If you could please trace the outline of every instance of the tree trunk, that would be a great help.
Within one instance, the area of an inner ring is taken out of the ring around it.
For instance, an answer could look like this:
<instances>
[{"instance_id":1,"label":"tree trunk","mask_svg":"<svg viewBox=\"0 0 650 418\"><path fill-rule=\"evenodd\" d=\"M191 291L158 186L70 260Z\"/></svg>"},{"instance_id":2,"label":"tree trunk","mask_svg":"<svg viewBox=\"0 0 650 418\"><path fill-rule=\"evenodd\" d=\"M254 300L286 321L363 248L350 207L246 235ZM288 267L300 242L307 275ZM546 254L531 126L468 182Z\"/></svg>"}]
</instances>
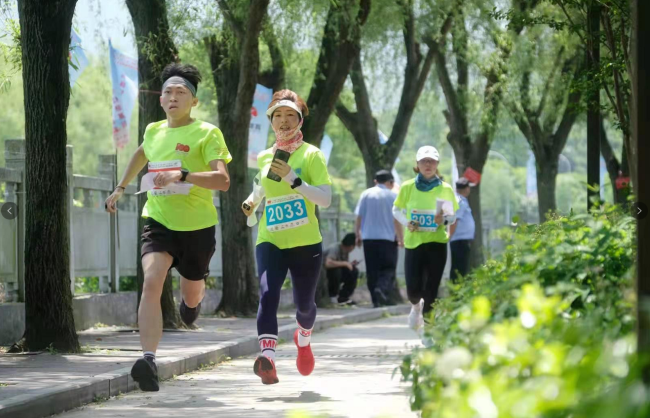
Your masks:
<instances>
[{"instance_id":1,"label":"tree trunk","mask_svg":"<svg viewBox=\"0 0 650 418\"><path fill-rule=\"evenodd\" d=\"M629 188L621 189L617 189L616 185L616 181L619 176L619 173L625 176L629 175L629 168L627 162L626 148L624 143L622 154L621 162L620 164L609 142L602 120L601 121L601 132L600 137L601 147L600 147L602 156L605 161L612 188L613 200L615 204L624 205L627 201L627 197L629 193Z\"/></svg>"},{"instance_id":2,"label":"tree trunk","mask_svg":"<svg viewBox=\"0 0 650 418\"><path fill-rule=\"evenodd\" d=\"M247 171L247 159L249 128L253 98L259 69L259 36L263 19L266 15L269 0L251 0L244 21L239 21L232 13L224 13L226 19L219 39L215 36L205 40L213 71L214 80L217 87L219 122L233 159L228 166L231 184L236 185L226 193L221 194L221 219L224 255L223 260L223 295L216 312L227 315L250 315L257 311L258 299L258 279L254 269L254 255L251 234L241 210L241 204L247 197L250 189Z\"/></svg>"},{"instance_id":3,"label":"tree trunk","mask_svg":"<svg viewBox=\"0 0 650 418\"><path fill-rule=\"evenodd\" d=\"M489 141L477 139L474 142L464 141L457 137L454 138L451 134L447 137L450 144L456 144L454 148L459 174L464 172L469 166L478 172L482 174L489 152ZM477 184L472 190L468 198L468 202L470 206L475 223L475 237L471 244L470 255L470 267L475 268L481 266L485 260L485 252L483 246L483 235L480 184ZM455 132L462 132L463 128L460 126L456 126L450 129Z\"/></svg>"},{"instance_id":4,"label":"tree trunk","mask_svg":"<svg viewBox=\"0 0 650 418\"><path fill-rule=\"evenodd\" d=\"M598 206L599 194L597 187L599 185L600 161L601 129L600 88L592 88L588 97L589 105L587 113L587 182L588 186L587 195L588 195L587 206L588 210ZM591 2L588 8L588 16L587 20L588 28L588 52L587 67L590 80L594 85L597 85L597 74L600 67L600 6L598 2Z\"/></svg>"},{"instance_id":5,"label":"tree trunk","mask_svg":"<svg viewBox=\"0 0 650 418\"><path fill-rule=\"evenodd\" d=\"M76 352L80 349L74 323L70 277L68 198L68 179L66 171L66 121L70 93L68 61L71 27L76 0L44 2L37 0L18 0L20 22L24 94L26 152L25 306L26 324L23 347L32 350L41 350L50 347L63 352Z\"/></svg>"},{"instance_id":6,"label":"tree trunk","mask_svg":"<svg viewBox=\"0 0 650 418\"><path fill-rule=\"evenodd\" d=\"M537 186L538 200L538 205L540 224L546 220L546 216L549 211L553 213L557 211L556 197L556 181L559 165L559 155L551 154L546 154L540 155L536 153L535 157L536 161Z\"/></svg>"},{"instance_id":7,"label":"tree trunk","mask_svg":"<svg viewBox=\"0 0 650 418\"><path fill-rule=\"evenodd\" d=\"M478 172L482 172L494 137L502 93L499 81L505 70L502 66L491 67L485 76L486 82L483 92L483 109L479 131L473 138L470 132L468 110L466 104L469 80L469 63L467 57L469 35L466 30L464 13L461 9L458 14L450 14L441 28L439 40L427 39L427 43L434 56L434 61L439 82L446 100L447 108L443 113L450 131L447 138L454 151L460 176L469 167ZM471 245L470 264L473 269L484 263L482 214L480 199L480 185L476 185L468 199L476 225L474 240ZM452 50L458 66L457 84L454 85L447 67L446 44L448 33L452 31ZM510 51L502 52L504 62L509 55Z\"/></svg>"},{"instance_id":8,"label":"tree trunk","mask_svg":"<svg viewBox=\"0 0 650 418\"><path fill-rule=\"evenodd\" d=\"M647 53L647 46L650 41L650 33L647 29L647 23L650 18L650 5L647 1L639 0L634 0L632 14L633 23L632 42L632 90L635 100L632 112L633 132L630 156L636 159L630 161L632 179L638 199L646 204L650 203L650 185L647 181L650 177L650 166L647 162L650 158L650 147L647 146L647 139L650 135L650 105L647 92L649 88L647 75L650 71L650 58ZM650 354L650 256L650 219L646 214L645 218L637 220L637 336L637 349L640 357L645 358ZM650 383L650 366L646 363L643 368L643 379L647 387ZM646 26L642 28L641 22L645 22ZM644 147L641 142L642 140L646 142Z\"/></svg>"},{"instance_id":9,"label":"tree trunk","mask_svg":"<svg viewBox=\"0 0 650 418\"><path fill-rule=\"evenodd\" d=\"M386 161L386 158L372 158L370 153L364 153L363 156L366 178L366 186L369 188L375 186L374 182L375 174L380 170L392 170L395 162L395 160L391 161ZM376 140L376 147L381 147L378 138ZM374 153L376 156L377 152Z\"/></svg>"},{"instance_id":10,"label":"tree trunk","mask_svg":"<svg viewBox=\"0 0 650 418\"><path fill-rule=\"evenodd\" d=\"M485 257L483 243L482 212L481 207L480 184L478 184L472 190L468 198L469 203L475 223L475 237L471 244L470 251L470 265L474 268L481 266L485 261Z\"/></svg>"},{"instance_id":11,"label":"tree trunk","mask_svg":"<svg viewBox=\"0 0 650 418\"><path fill-rule=\"evenodd\" d=\"M238 116L233 114L232 104L236 101L240 70L239 60L229 58L239 56L228 44L234 42L231 34L218 41L213 37L208 48L212 63L214 82L217 87L219 123L233 159L228 166L231 184L243 187L233 187L226 193L220 193L223 252L223 289L222 298L216 312L227 316L240 315L251 315L255 311L257 304L257 276L253 264L254 251L250 232L240 208L241 203L246 199L250 188L247 171L248 131L238 133L233 120ZM229 31L224 27L224 33Z\"/></svg>"},{"instance_id":12,"label":"tree trunk","mask_svg":"<svg viewBox=\"0 0 650 418\"><path fill-rule=\"evenodd\" d=\"M354 62L359 53L360 47L361 28L365 23L370 12L371 0L359 0L360 7L356 18L353 22L349 17L357 0L346 0L339 2L331 2L322 39L320 54L311 90L307 102L311 115L305 120L302 131L307 142L319 147L324 134L326 124L335 108L337 101Z\"/></svg>"},{"instance_id":13,"label":"tree trunk","mask_svg":"<svg viewBox=\"0 0 650 418\"><path fill-rule=\"evenodd\" d=\"M159 102L162 86L160 75L161 71L167 64L178 61L177 52L169 33L166 4L166 0L127 0L126 3L134 23L138 53L139 99L138 130L138 145L142 144L146 126L151 123L166 119L166 115ZM161 297L161 304L164 328L186 328L180 317L173 293L172 276L168 273ZM140 302L144 280L141 259L141 237L138 233L137 258L138 306ZM141 214L147 199L147 194L139 194L137 198L138 213ZM144 226L144 218L138 216L138 232L143 230ZM138 185L145 173L144 169L138 175Z\"/></svg>"},{"instance_id":14,"label":"tree trunk","mask_svg":"<svg viewBox=\"0 0 650 418\"><path fill-rule=\"evenodd\" d=\"M511 106L511 112L517 125L529 144L536 160L537 184L539 220L541 224L545 222L548 211L556 212L557 208L555 192L556 192L556 178L558 173L559 157L566 144L570 133L579 113L577 107L582 97L582 92L572 84L567 86L563 84L553 88L560 90L562 96L568 91L567 99L563 109L557 107L550 109L545 109L546 99L542 98L535 113L530 110L529 83L531 73L527 72L522 78L522 93L520 105L524 110L520 111L518 106ZM564 62L561 73L567 75L573 72L573 81L577 80L581 68L575 66L573 57ZM600 144L596 144L595 149L591 143L591 151L600 149ZM544 113L544 123L540 123L540 116ZM546 92L550 92L552 87L546 85ZM599 138L601 126L597 126L598 131L597 138ZM600 150L595 158L599 159ZM552 80L548 78L547 84ZM594 159L593 154L589 158ZM590 164L590 169L594 167ZM562 61L558 59L558 63Z\"/></svg>"},{"instance_id":15,"label":"tree trunk","mask_svg":"<svg viewBox=\"0 0 650 418\"><path fill-rule=\"evenodd\" d=\"M402 32L406 51L406 65L404 69L404 77L398 110L388 141L384 144L380 144L377 122L373 115L369 94L364 76L360 53L355 57L350 74L356 106L356 112L352 112L342 103L337 104L336 111L339 118L353 136L363 156L368 187L372 187L375 172L380 169L392 169L405 140L413 113L420 96L434 60L434 50L430 48L425 58L422 54L420 43L416 41L417 31L415 25L415 19L412 2L400 3L404 19Z\"/></svg>"}]
</instances>

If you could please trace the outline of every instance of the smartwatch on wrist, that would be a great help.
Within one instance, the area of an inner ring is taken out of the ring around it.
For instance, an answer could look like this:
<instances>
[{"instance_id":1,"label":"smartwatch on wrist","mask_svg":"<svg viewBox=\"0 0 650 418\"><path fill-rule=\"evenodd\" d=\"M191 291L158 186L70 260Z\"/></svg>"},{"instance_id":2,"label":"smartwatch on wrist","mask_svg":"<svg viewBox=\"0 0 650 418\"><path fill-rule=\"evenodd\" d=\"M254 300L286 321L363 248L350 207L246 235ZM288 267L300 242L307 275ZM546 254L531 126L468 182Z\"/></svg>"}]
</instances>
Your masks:
<instances>
[{"instance_id":1,"label":"smartwatch on wrist","mask_svg":"<svg viewBox=\"0 0 650 418\"><path fill-rule=\"evenodd\" d=\"M291 189L294 189L302 185L302 179L299 177L297 177L294 181L292 185L291 184Z\"/></svg>"},{"instance_id":2,"label":"smartwatch on wrist","mask_svg":"<svg viewBox=\"0 0 650 418\"><path fill-rule=\"evenodd\" d=\"M189 171L187 169L181 168L181 170L180 170L182 174L180 181L183 182L185 182L188 174L189 174Z\"/></svg>"}]
</instances>

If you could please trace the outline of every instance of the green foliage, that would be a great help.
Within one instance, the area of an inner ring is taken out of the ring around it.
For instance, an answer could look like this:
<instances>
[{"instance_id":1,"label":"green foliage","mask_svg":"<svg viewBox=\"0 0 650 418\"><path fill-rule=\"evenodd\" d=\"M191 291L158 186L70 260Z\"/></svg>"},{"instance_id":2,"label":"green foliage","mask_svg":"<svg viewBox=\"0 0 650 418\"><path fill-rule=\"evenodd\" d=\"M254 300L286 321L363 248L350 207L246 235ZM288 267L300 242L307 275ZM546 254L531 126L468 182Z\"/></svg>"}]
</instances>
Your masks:
<instances>
[{"instance_id":1,"label":"green foliage","mask_svg":"<svg viewBox=\"0 0 650 418\"><path fill-rule=\"evenodd\" d=\"M593 5L600 6L601 34L596 40L601 43L600 67L594 72L583 71L583 79L579 86L583 93L604 90L601 106L604 113L611 115L617 128L628 136L630 132L630 120L628 103L631 95L631 84L629 75L631 70L630 51L631 8L629 0L541 0L539 6L530 14L518 14L512 9L502 9L494 8L492 16L498 20L508 19L536 31L541 27L551 28L558 36L571 37L579 41L583 48L587 47L592 36L588 29L588 10ZM538 39L535 45L539 46L545 44Z\"/></svg>"},{"instance_id":2,"label":"green foliage","mask_svg":"<svg viewBox=\"0 0 650 418\"><path fill-rule=\"evenodd\" d=\"M635 354L634 313L635 301L632 276L635 248L634 220L609 206L599 212L571 217L557 217L541 225L523 225L513 232L508 231L509 245L501 258L490 261L456 286L451 286L451 296L436 302L425 336L432 344L431 348L416 351L405 359L402 366L403 378L412 382L412 408L422 411L422 417L590 417L641 417L650 412L650 398L640 382L640 361Z\"/></svg>"},{"instance_id":3,"label":"green foliage","mask_svg":"<svg viewBox=\"0 0 650 418\"><path fill-rule=\"evenodd\" d=\"M138 291L137 278L136 276L123 276L119 278L119 290L124 292L129 291Z\"/></svg>"},{"instance_id":4,"label":"green foliage","mask_svg":"<svg viewBox=\"0 0 650 418\"><path fill-rule=\"evenodd\" d=\"M2 57L2 62L8 64L0 73L0 92L5 92L9 90L13 76L19 73L22 69L22 56L20 32L20 28L19 21L8 16L10 12L0 9L0 14L3 18L4 24L4 30L0 32L0 57Z\"/></svg>"},{"instance_id":5,"label":"green foliage","mask_svg":"<svg viewBox=\"0 0 650 418\"><path fill-rule=\"evenodd\" d=\"M75 294L81 294L100 293L99 282L99 277L79 277L75 279Z\"/></svg>"}]
</instances>

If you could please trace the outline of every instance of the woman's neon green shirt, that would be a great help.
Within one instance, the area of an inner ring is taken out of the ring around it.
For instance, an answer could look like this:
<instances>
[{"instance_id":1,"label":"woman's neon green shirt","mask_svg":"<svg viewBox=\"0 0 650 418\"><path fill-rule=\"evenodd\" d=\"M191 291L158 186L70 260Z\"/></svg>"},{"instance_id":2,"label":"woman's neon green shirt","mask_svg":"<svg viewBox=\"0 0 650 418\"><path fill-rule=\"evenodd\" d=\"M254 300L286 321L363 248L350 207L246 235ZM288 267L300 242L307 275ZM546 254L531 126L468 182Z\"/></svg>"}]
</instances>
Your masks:
<instances>
[{"instance_id":1,"label":"woman's neon green shirt","mask_svg":"<svg viewBox=\"0 0 650 418\"><path fill-rule=\"evenodd\" d=\"M267 211L265 210L258 228L257 245L266 242L270 243L281 249L285 249L316 244L322 242L318 220L315 213L316 204L304 198L309 223L295 228L271 232L267 227ZM327 169L327 164L323 154L316 146L306 143L291 154L288 163L302 180L313 186L332 185ZM258 165L261 176L261 183L266 195L265 200L266 205L272 199L284 196L300 194L295 190L291 189L290 185L284 181L277 182L266 178L274 155L272 149L267 149L258 155Z\"/></svg>"}]
</instances>

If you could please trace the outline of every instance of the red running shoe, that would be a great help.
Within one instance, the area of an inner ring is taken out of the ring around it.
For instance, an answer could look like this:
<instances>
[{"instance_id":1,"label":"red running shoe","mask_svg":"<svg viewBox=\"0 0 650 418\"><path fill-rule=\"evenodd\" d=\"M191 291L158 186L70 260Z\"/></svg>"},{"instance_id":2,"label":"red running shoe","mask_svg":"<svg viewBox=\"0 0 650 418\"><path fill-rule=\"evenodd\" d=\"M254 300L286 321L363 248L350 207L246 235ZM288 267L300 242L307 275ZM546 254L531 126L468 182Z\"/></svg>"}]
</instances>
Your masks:
<instances>
[{"instance_id":1,"label":"red running shoe","mask_svg":"<svg viewBox=\"0 0 650 418\"><path fill-rule=\"evenodd\" d=\"M296 362L297 368L300 374L304 376L310 375L314 369L315 365L315 360L311 348L311 344L301 348L298 344L298 339L299 331L297 328L294 334L294 342L298 350L298 354Z\"/></svg>"},{"instance_id":2,"label":"red running shoe","mask_svg":"<svg viewBox=\"0 0 650 418\"><path fill-rule=\"evenodd\" d=\"M261 378L263 384L267 385L274 384L278 383L279 381L274 363L271 359L263 355L259 355L255 361L254 366L254 373Z\"/></svg>"}]
</instances>

